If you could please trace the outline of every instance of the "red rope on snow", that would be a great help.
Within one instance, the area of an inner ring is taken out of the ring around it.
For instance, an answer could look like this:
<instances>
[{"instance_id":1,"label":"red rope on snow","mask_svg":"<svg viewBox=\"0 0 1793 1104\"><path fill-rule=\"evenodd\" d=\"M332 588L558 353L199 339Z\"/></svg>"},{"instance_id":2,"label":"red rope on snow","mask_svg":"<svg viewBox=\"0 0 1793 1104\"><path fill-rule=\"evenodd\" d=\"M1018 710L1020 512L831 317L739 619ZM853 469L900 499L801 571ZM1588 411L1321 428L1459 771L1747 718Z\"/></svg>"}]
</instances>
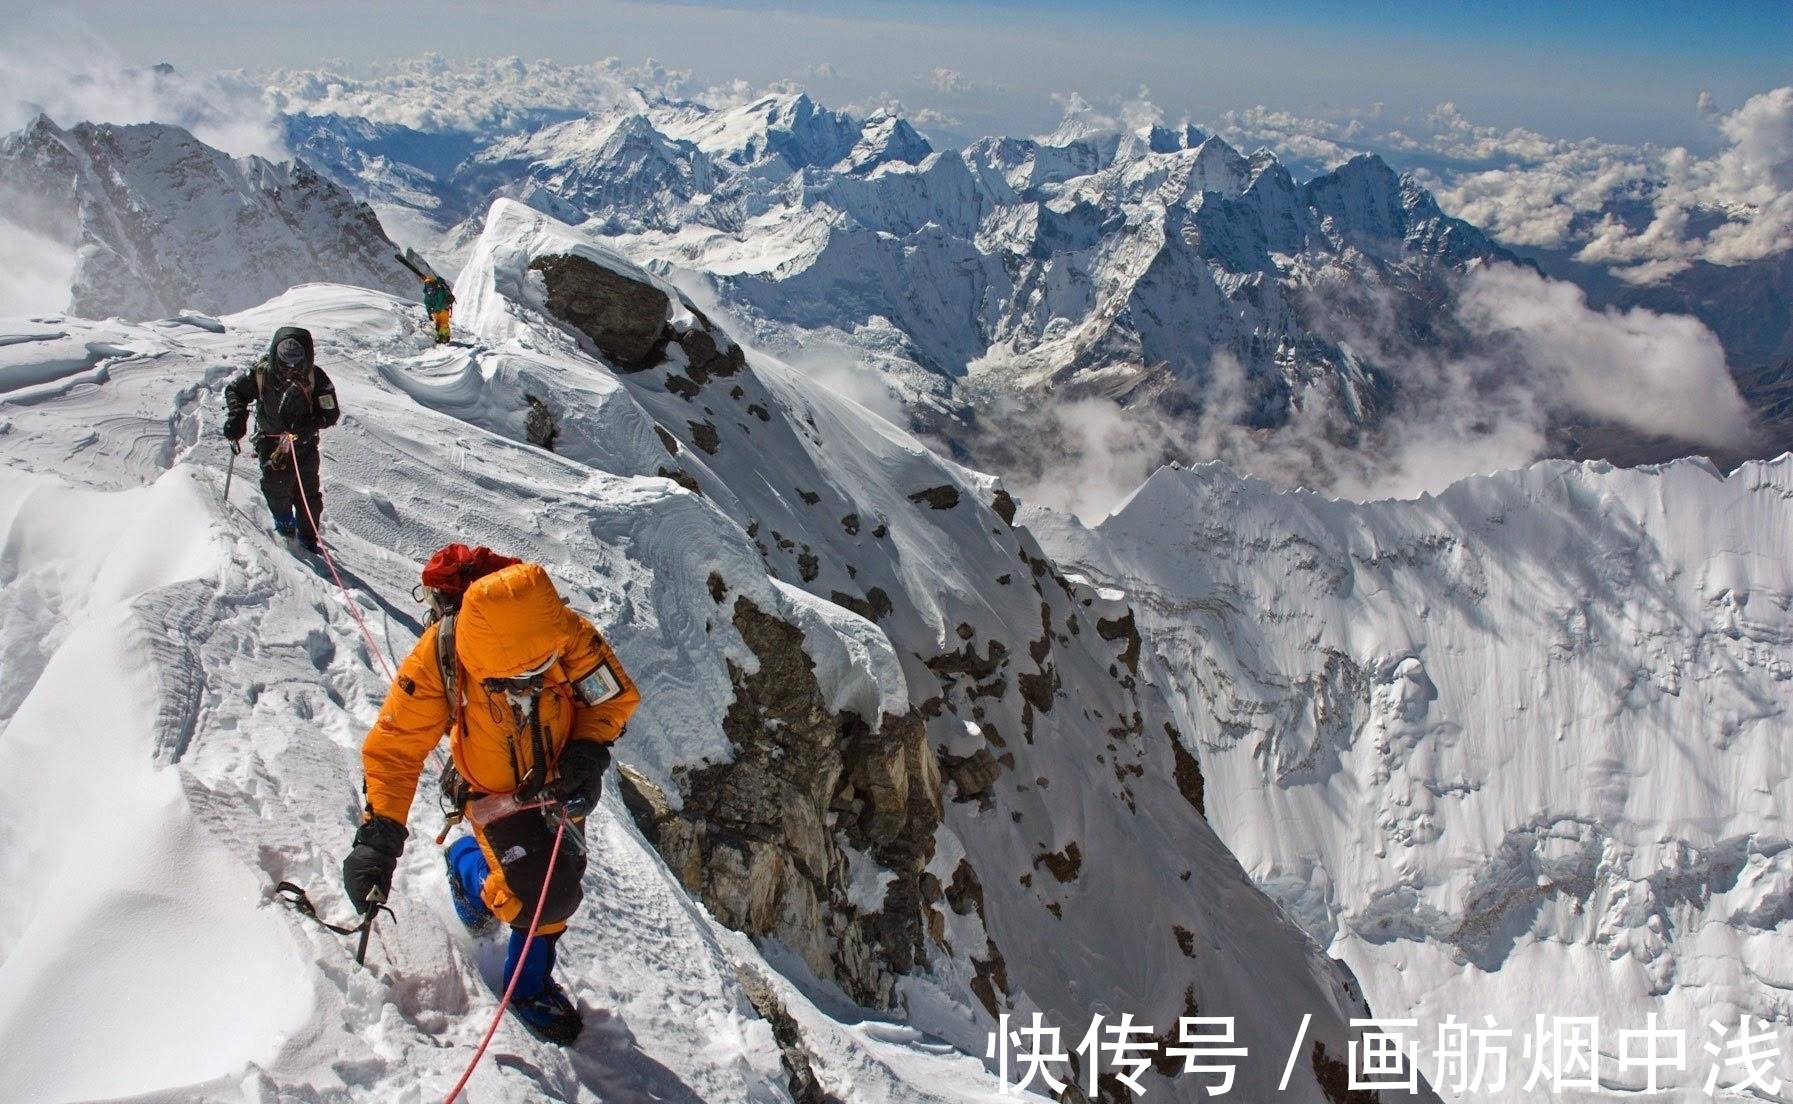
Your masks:
<instances>
[{"instance_id":1,"label":"red rope on snow","mask_svg":"<svg viewBox=\"0 0 1793 1104\"><path fill-rule=\"evenodd\" d=\"M529 948L535 937L547 895L547 887L550 882L566 828L566 818L561 816L542 883L542 890L523 945L493 1019L466 1069L445 1099L444 1104L453 1104L473 1073L494 1035L511 1000L517 981L526 962Z\"/></svg>"},{"instance_id":2,"label":"red rope on snow","mask_svg":"<svg viewBox=\"0 0 1793 1104\"><path fill-rule=\"evenodd\" d=\"M349 593L325 544L305 493L299 473L299 465L294 437L289 433L282 435L282 443L288 451L297 498L303 507L314 538L332 576L342 593L351 613L381 666L389 682L393 681L396 676L387 662L385 656L361 615L358 605Z\"/></svg>"}]
</instances>

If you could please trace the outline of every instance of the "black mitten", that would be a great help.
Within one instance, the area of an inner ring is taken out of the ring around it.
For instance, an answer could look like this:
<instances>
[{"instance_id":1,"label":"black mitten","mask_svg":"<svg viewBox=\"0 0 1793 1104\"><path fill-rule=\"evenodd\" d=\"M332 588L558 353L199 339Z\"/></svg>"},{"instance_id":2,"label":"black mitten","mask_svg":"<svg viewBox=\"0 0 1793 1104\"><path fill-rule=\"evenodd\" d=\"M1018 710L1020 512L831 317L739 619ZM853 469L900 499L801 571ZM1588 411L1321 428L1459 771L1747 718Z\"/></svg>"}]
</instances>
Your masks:
<instances>
[{"instance_id":1,"label":"black mitten","mask_svg":"<svg viewBox=\"0 0 1793 1104\"><path fill-rule=\"evenodd\" d=\"M342 864L344 887L351 902L358 911L365 913L369 908L368 897L371 890L378 889L382 900L389 896L393 874L408 834L406 829L391 819L376 815L363 822L354 838L354 845Z\"/></svg>"},{"instance_id":2,"label":"black mitten","mask_svg":"<svg viewBox=\"0 0 1793 1104\"><path fill-rule=\"evenodd\" d=\"M552 785L553 793L571 815L582 815L595 806L601 799L603 774L610 764L612 756L609 745L590 740L576 739L568 742L561 754L559 762L559 776Z\"/></svg>"}]
</instances>

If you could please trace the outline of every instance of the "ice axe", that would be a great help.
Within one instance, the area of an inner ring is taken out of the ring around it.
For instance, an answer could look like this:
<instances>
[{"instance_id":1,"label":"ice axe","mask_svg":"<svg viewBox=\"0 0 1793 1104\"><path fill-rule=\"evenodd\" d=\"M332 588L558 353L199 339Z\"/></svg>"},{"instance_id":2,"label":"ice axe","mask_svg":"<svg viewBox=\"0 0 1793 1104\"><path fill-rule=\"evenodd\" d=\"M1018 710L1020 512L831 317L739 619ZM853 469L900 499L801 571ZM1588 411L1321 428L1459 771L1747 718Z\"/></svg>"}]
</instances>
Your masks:
<instances>
[{"instance_id":1,"label":"ice axe","mask_svg":"<svg viewBox=\"0 0 1793 1104\"><path fill-rule=\"evenodd\" d=\"M363 965L373 925L387 898L385 893L376 887L371 888L366 898L368 909L360 924L353 927L331 924L319 915L305 890L294 882L282 881L275 886L275 892L285 904L323 928L339 935L360 935L355 959L358 965ZM390 915L391 909L383 909Z\"/></svg>"},{"instance_id":2,"label":"ice axe","mask_svg":"<svg viewBox=\"0 0 1793 1104\"><path fill-rule=\"evenodd\" d=\"M385 894L377 887L372 887L368 892L365 899L368 906L368 911L361 926L356 958L357 965L363 965L368 943L372 933L374 923L386 898Z\"/></svg>"},{"instance_id":3,"label":"ice axe","mask_svg":"<svg viewBox=\"0 0 1793 1104\"><path fill-rule=\"evenodd\" d=\"M234 463L241 450L239 442L231 441L231 455L227 465L227 474L223 489L223 499L228 502L229 491L234 470Z\"/></svg>"}]
</instances>

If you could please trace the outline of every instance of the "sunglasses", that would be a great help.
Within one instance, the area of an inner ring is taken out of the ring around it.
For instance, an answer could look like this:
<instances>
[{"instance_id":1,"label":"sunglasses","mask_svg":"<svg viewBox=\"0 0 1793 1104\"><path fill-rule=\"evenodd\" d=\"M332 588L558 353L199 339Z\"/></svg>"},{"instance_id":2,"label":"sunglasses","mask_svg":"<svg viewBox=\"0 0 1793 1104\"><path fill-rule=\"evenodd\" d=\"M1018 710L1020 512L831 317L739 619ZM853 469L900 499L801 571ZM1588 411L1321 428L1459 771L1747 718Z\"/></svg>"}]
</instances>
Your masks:
<instances>
[{"instance_id":1,"label":"sunglasses","mask_svg":"<svg viewBox=\"0 0 1793 1104\"><path fill-rule=\"evenodd\" d=\"M558 661L559 656L557 651L538 667L515 675L501 678L489 678L482 681L483 686L489 694L496 695L502 694L514 696L537 694L544 688L548 673Z\"/></svg>"}]
</instances>

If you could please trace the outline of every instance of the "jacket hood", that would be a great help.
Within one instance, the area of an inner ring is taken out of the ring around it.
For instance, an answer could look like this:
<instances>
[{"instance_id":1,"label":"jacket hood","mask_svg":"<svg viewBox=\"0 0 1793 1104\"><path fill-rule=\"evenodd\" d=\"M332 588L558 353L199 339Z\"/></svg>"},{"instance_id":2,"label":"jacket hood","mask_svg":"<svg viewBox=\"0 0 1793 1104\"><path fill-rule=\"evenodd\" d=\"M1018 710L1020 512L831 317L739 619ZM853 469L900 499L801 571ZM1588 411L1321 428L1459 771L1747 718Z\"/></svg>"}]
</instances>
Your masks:
<instances>
[{"instance_id":1,"label":"jacket hood","mask_svg":"<svg viewBox=\"0 0 1793 1104\"><path fill-rule=\"evenodd\" d=\"M289 337L298 339L305 349L307 368L315 367L315 349L313 339L309 330L301 327L283 326L276 330L268 347L269 364L277 363L275 351L281 341Z\"/></svg>"},{"instance_id":2,"label":"jacket hood","mask_svg":"<svg viewBox=\"0 0 1793 1104\"><path fill-rule=\"evenodd\" d=\"M458 615L455 645L461 664L476 678L506 678L537 668L564 650L568 640L579 634L579 618L564 602L544 568L535 563L520 563L482 577L468 587Z\"/></svg>"}]
</instances>

